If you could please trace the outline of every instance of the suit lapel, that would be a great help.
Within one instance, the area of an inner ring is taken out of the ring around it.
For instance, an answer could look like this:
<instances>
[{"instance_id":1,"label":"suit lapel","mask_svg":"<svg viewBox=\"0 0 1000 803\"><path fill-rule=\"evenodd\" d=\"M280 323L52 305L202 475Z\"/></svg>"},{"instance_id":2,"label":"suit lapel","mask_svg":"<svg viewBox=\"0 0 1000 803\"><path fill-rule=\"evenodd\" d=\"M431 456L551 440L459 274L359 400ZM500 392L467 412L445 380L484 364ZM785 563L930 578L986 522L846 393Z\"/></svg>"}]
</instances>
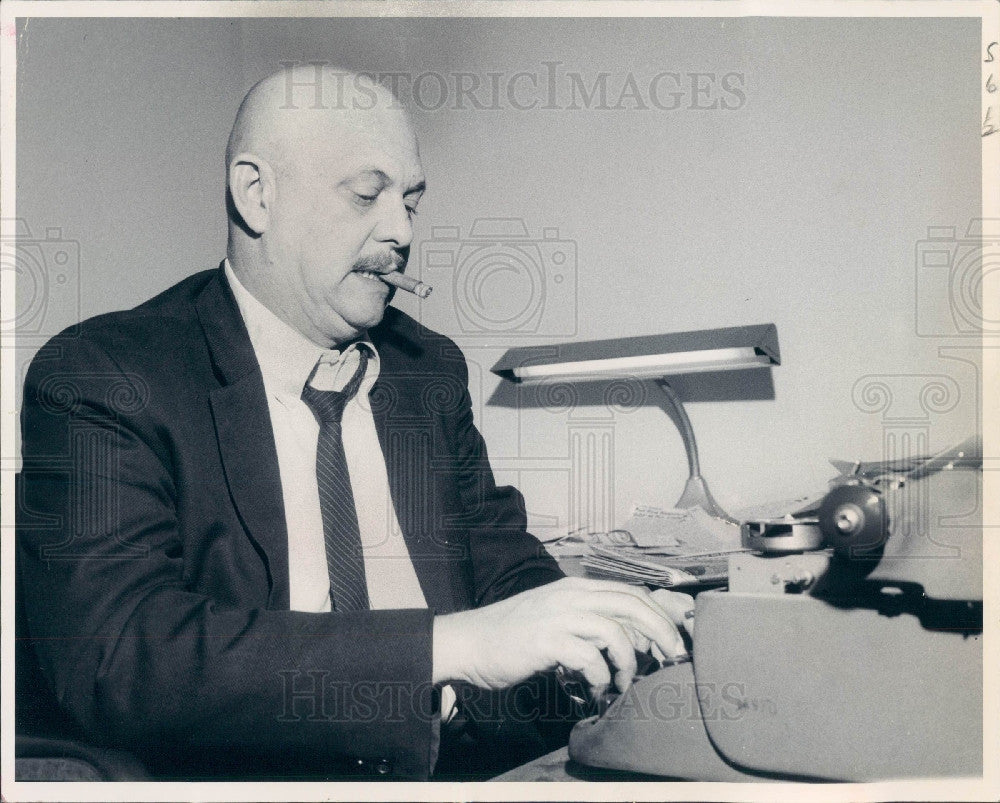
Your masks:
<instances>
[{"instance_id":1,"label":"suit lapel","mask_svg":"<svg viewBox=\"0 0 1000 803\"><path fill-rule=\"evenodd\" d=\"M230 494L246 531L267 564L270 587L268 600L270 608L287 608L289 604L287 532L277 455L262 376L248 335L236 302L220 268L196 301L196 308L221 386L210 392L210 401L221 457Z\"/></svg>"},{"instance_id":2,"label":"suit lapel","mask_svg":"<svg viewBox=\"0 0 1000 803\"><path fill-rule=\"evenodd\" d=\"M278 460L262 376L239 309L221 268L195 302L220 384L209 395L227 485L245 530L267 564L270 584L269 608L285 609L289 604L287 531ZM458 568L458 554L442 542L434 525L440 503L432 470L437 421L420 401L423 377L415 375L415 356L423 348L392 329L389 319L370 333L382 361L380 375L371 392L371 409L387 469L390 491L405 541L427 604L436 611L447 612L469 606Z\"/></svg>"},{"instance_id":3,"label":"suit lapel","mask_svg":"<svg viewBox=\"0 0 1000 803\"><path fill-rule=\"evenodd\" d=\"M386 320L369 334L380 355L380 375L370 394L372 413L386 465L390 491L400 527L426 602L430 608L443 613L468 607L467 596L456 584L461 585L455 552L449 552L434 524L441 514L437 482L432 469L438 422L421 401L421 387L426 377L416 374L414 355L422 347L392 330L388 311Z\"/></svg>"}]
</instances>

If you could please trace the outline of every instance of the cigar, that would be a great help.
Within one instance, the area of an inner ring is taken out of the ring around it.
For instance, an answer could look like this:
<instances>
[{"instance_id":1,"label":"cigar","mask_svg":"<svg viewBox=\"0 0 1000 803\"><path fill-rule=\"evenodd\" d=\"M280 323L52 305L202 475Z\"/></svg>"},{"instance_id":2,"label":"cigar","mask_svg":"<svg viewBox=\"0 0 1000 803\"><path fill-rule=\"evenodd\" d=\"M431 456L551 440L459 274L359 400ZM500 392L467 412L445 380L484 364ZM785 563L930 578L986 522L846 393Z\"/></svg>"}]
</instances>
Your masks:
<instances>
[{"instance_id":1,"label":"cigar","mask_svg":"<svg viewBox=\"0 0 1000 803\"><path fill-rule=\"evenodd\" d=\"M385 274L380 274L379 278L386 283L412 293L423 299L427 298L431 293L434 288L420 281L396 271Z\"/></svg>"}]
</instances>

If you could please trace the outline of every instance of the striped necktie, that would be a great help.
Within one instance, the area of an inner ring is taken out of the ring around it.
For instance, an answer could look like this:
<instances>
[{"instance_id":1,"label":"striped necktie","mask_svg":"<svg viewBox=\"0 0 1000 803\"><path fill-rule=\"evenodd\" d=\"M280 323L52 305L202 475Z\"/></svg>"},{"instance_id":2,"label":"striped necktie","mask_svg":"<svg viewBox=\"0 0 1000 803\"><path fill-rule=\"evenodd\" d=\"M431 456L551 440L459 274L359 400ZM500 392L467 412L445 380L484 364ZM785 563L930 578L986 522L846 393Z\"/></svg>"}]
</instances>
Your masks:
<instances>
[{"instance_id":1,"label":"striped necktie","mask_svg":"<svg viewBox=\"0 0 1000 803\"><path fill-rule=\"evenodd\" d=\"M340 612L370 609L359 524L342 438L342 416L347 403L354 397L365 375L368 358L366 349L358 348L359 366L342 391L323 391L314 388L307 382L300 397L311 409L320 426L317 447L316 469L330 587L331 609Z\"/></svg>"}]
</instances>

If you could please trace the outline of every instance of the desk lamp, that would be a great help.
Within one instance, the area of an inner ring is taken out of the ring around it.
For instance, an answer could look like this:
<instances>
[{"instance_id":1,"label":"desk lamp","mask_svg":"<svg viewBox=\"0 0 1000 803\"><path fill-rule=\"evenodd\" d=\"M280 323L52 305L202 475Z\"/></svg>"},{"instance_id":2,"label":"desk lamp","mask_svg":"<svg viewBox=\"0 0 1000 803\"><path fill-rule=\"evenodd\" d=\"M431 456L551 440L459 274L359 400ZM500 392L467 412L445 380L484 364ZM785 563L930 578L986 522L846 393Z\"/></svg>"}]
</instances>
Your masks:
<instances>
[{"instance_id":1,"label":"desk lamp","mask_svg":"<svg viewBox=\"0 0 1000 803\"><path fill-rule=\"evenodd\" d=\"M664 394L668 413L672 413L682 436L689 467L689 478L676 507L684 509L698 507L723 520L736 523L715 501L702 477L694 431L683 405L665 377L675 375L764 368L781 363L775 324L756 325L545 346L521 347L508 350L491 369L493 373L513 382L536 383L624 378L652 378Z\"/></svg>"}]
</instances>

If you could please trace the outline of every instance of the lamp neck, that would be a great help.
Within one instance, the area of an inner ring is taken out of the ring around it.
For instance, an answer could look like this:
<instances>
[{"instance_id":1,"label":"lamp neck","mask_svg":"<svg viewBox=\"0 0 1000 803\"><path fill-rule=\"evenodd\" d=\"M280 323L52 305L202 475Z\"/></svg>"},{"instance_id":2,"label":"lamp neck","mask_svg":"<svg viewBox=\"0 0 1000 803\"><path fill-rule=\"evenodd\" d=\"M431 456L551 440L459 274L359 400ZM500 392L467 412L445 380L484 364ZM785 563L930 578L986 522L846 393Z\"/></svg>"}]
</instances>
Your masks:
<instances>
[{"instance_id":1,"label":"lamp neck","mask_svg":"<svg viewBox=\"0 0 1000 803\"><path fill-rule=\"evenodd\" d=\"M689 474L691 478L700 478L700 464L694 431L689 418L681 401L666 379L657 377L656 383L664 394L667 400L681 434L689 466Z\"/></svg>"}]
</instances>

